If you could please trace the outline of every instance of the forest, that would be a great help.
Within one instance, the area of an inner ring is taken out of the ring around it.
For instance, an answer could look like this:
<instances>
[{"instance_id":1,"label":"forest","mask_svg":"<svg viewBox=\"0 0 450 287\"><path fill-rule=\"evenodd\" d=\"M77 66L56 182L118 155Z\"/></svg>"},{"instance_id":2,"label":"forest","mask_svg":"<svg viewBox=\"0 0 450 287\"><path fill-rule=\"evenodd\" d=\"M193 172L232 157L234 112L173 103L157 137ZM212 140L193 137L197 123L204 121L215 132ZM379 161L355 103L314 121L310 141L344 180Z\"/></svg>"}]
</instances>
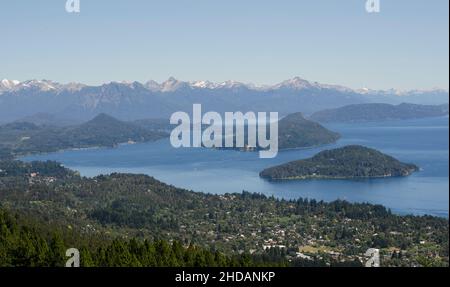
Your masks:
<instances>
[{"instance_id":1,"label":"forest","mask_svg":"<svg viewBox=\"0 0 450 287\"><path fill-rule=\"evenodd\" d=\"M80 266L85 267L252 267L269 265L269 263L262 260L255 261L252 257L247 255L229 257L217 251L210 251L192 245L184 246L178 241L171 242L160 240L152 242L135 240L113 239L100 236L80 236L72 232L63 232L60 228L51 227L42 222L31 220L19 215L14 216L3 210L0 210L0 267L64 267L68 259L65 255L67 249L74 245L80 248ZM287 262L270 262L271 266L286 266Z\"/></svg>"},{"instance_id":2,"label":"forest","mask_svg":"<svg viewBox=\"0 0 450 287\"><path fill-rule=\"evenodd\" d=\"M428 216L399 216L382 206L362 203L355 204L344 201L326 202L304 199L286 201L251 193L216 195L198 193L173 187L146 175L115 174L86 178L53 162L39 163L25 163L17 161L0 161L0 209L10 214L17 214L24 218L45 222L36 226L49 226L45 234L51 234L55 228L57 233L68 240L64 247L78 247L81 251L86 245L95 266L105 266L101 255L104 248L119 248L128 256L130 243L135 241L141 248L163 241L170 246L177 242L188 250L191 245L211 253L219 252L231 260L247 258L255 264L298 266L317 266L360 265L366 261L364 254L368 248L380 248L383 266L448 266L448 221L443 218ZM3 240L0 253L13 261L16 242ZM132 259L133 266L148 265L138 260ZM47 235L46 240L50 245L52 236ZM115 240L120 241L115 245L109 246ZM206 264L216 264L208 259ZM1 233L8 235L11 231Z\"/></svg>"},{"instance_id":3,"label":"forest","mask_svg":"<svg viewBox=\"0 0 450 287\"><path fill-rule=\"evenodd\" d=\"M407 176L420 169L416 165L412 164L403 163L392 157L373 149L362 146L354 145L331 150L326 150L308 159L295 161L266 169L261 172L259 176L272 180L297 179L297 180L312 179L343 179L366 178L379 178Z\"/></svg>"},{"instance_id":4,"label":"forest","mask_svg":"<svg viewBox=\"0 0 450 287\"><path fill-rule=\"evenodd\" d=\"M134 142L141 142L154 141L168 136L167 132L157 129L156 125L147 127L143 124L125 122L116 119L105 114L101 114L93 119L85 123L77 125L60 127L56 126L44 126L26 122L16 122L0 126L0 159L5 158L11 158L16 155L20 155L32 153L51 152L67 149L101 147L113 147L123 143Z\"/></svg>"}]
</instances>

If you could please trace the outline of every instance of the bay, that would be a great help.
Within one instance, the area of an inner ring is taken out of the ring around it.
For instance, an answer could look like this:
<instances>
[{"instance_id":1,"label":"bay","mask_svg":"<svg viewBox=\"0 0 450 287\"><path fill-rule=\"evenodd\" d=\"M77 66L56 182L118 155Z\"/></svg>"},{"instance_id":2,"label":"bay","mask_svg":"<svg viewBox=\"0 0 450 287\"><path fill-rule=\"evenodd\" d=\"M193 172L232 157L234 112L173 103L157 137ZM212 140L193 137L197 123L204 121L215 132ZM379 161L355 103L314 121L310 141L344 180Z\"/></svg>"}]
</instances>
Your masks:
<instances>
[{"instance_id":1,"label":"bay","mask_svg":"<svg viewBox=\"0 0 450 287\"><path fill-rule=\"evenodd\" d=\"M402 121L392 121L358 124L330 124L325 127L342 134L342 138L337 144L308 149L282 151L275 159L260 159L258 153L230 151L222 151L200 148L174 149L167 139L156 142L131 145L123 145L113 149L72 150L40 155L27 156L22 160L55 160L72 169L77 170L84 176L92 177L97 175L115 172L148 174L164 182L178 187L201 192L218 194L229 193L238 193L244 190L287 199L307 198L328 201L339 199L355 202L366 202L384 205L399 214L431 215L448 217L449 201L449 117L438 118ZM399 178L354 180L321 180L270 182L259 177L259 172L265 168L291 161L310 157L322 150L340 147L352 144L357 144L378 149L403 161L413 163L420 167L421 171L409 177Z\"/></svg>"}]
</instances>

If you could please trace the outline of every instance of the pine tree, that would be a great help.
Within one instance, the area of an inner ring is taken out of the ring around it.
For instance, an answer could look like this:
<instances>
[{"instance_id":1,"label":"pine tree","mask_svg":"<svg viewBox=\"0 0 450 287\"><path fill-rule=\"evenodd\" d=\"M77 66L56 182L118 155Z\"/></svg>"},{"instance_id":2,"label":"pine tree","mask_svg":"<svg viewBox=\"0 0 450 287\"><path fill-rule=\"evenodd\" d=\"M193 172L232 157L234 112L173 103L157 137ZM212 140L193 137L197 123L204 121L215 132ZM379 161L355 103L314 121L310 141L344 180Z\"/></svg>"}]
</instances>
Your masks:
<instances>
[{"instance_id":1,"label":"pine tree","mask_svg":"<svg viewBox=\"0 0 450 287\"><path fill-rule=\"evenodd\" d=\"M64 245L64 243L61 236L59 232L55 232L53 235L51 241L50 239L49 250L50 255L49 257L48 266L53 267L64 267L65 265L66 259L65 255L66 249Z\"/></svg>"}]
</instances>

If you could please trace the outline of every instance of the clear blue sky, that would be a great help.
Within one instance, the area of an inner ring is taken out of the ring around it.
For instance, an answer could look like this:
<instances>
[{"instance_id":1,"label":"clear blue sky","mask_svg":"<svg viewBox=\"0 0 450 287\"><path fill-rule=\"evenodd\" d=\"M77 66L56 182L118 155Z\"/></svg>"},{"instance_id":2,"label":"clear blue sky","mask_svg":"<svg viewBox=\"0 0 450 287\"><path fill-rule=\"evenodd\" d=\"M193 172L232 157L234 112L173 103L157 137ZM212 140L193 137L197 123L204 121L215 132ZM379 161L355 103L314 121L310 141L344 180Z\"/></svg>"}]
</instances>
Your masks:
<instances>
[{"instance_id":1,"label":"clear blue sky","mask_svg":"<svg viewBox=\"0 0 450 287\"><path fill-rule=\"evenodd\" d=\"M271 84L296 76L313 81L346 85L354 88L367 87L379 89L395 88L408 89L441 87L448 89L449 67L449 0L381 0L381 14L368 14L365 10L365 0L228 0L224 1L208 0L81 0L81 13L77 15L65 13L65 0L0 0L0 78L24 80L29 79L48 79L64 82L74 81L95 84L112 81L131 80L146 81L150 78L161 82L171 76L184 80L207 79L213 81L236 80L261 84Z\"/></svg>"}]
</instances>

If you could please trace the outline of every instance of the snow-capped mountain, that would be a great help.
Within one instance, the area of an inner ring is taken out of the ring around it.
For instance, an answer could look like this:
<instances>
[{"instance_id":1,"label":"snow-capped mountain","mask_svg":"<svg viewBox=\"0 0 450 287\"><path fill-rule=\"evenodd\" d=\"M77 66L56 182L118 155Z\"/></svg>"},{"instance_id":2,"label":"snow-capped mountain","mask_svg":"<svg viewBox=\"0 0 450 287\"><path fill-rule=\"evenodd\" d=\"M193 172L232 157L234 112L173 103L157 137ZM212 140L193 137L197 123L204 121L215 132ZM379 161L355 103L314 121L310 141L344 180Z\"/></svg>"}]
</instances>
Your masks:
<instances>
[{"instance_id":1,"label":"snow-capped mountain","mask_svg":"<svg viewBox=\"0 0 450 287\"><path fill-rule=\"evenodd\" d=\"M12 80L4 79L0 81L0 94L5 91L8 91L13 89L21 82L14 80Z\"/></svg>"},{"instance_id":2,"label":"snow-capped mountain","mask_svg":"<svg viewBox=\"0 0 450 287\"><path fill-rule=\"evenodd\" d=\"M147 82L144 85L146 88L153 92L161 91L161 85L155 81L153 80L151 80Z\"/></svg>"},{"instance_id":3,"label":"snow-capped mountain","mask_svg":"<svg viewBox=\"0 0 450 287\"><path fill-rule=\"evenodd\" d=\"M76 91L82 89L85 85L78 83L74 83L62 84L55 82L47 80L29 80L22 82L15 80L9 80L5 79L0 82L0 93L11 92L17 92L23 90L35 90L44 92L53 91L62 92L60 91L67 90Z\"/></svg>"},{"instance_id":4,"label":"snow-capped mountain","mask_svg":"<svg viewBox=\"0 0 450 287\"><path fill-rule=\"evenodd\" d=\"M190 87L190 84L186 82L180 81L176 79L173 76L166 81L161 84L161 91L164 92L173 92L181 89Z\"/></svg>"},{"instance_id":5,"label":"snow-capped mountain","mask_svg":"<svg viewBox=\"0 0 450 287\"><path fill-rule=\"evenodd\" d=\"M219 85L215 83L208 81L194 81L189 83L192 88L207 89L215 89L219 87Z\"/></svg>"},{"instance_id":6,"label":"snow-capped mountain","mask_svg":"<svg viewBox=\"0 0 450 287\"><path fill-rule=\"evenodd\" d=\"M161 92L168 93L184 89L205 89L209 90L220 89L232 89L241 88L254 89L258 89L257 85L249 84L245 84L240 82L234 81L227 81L219 83L215 83L210 81L204 80L186 82L177 80L173 76L164 82L160 83L153 80L150 80L143 85L151 91L156 92Z\"/></svg>"},{"instance_id":7,"label":"snow-capped mountain","mask_svg":"<svg viewBox=\"0 0 450 287\"><path fill-rule=\"evenodd\" d=\"M38 113L55 114L60 114L67 118L78 120L88 119L100 113L105 113L121 119L128 120L147 118L166 118L176 111L192 112L192 104L197 103L202 104L205 110L218 112L237 111L277 111L282 116L290 113L301 112L307 115L320 110L340 107L351 104L368 103L384 103L397 104L404 102L423 104L437 104L448 103L448 91L441 90L400 92L396 90L380 91L367 89L355 90L346 87L312 82L298 77L270 86L259 86L233 81L218 83L207 81L181 81L172 77L161 83L150 81L143 84L138 82L113 82L97 86L89 86L77 83L62 84L46 80L32 80L23 82L4 80L0 81L0 122L9 121L32 116Z\"/></svg>"},{"instance_id":8,"label":"snow-capped mountain","mask_svg":"<svg viewBox=\"0 0 450 287\"><path fill-rule=\"evenodd\" d=\"M41 91L52 91L52 90L56 91L60 89L61 85L58 83L46 80L28 80L30 81L25 81L18 84L15 88L15 90L26 89L37 89Z\"/></svg>"},{"instance_id":9,"label":"snow-capped mountain","mask_svg":"<svg viewBox=\"0 0 450 287\"><path fill-rule=\"evenodd\" d=\"M207 89L211 90L220 89L230 89L245 88L250 90L265 91L274 91L283 89L290 90L296 90L298 91L311 89L334 90L342 92L354 93L362 95L381 96L403 96L405 97L415 95L435 93L448 93L448 91L443 89L417 90L399 90L395 89L383 90L377 90L366 88L356 89L352 89L341 85L325 84L310 81L297 77L282 82L271 86L260 86L250 83L244 83L236 81L228 81L217 83L205 80L193 81L187 82L178 80L171 76L169 79L161 83L151 80L143 84L136 81L129 82L125 81L119 82L112 82L108 84L117 84L127 86L132 88L138 86L142 86L150 91L168 93L184 89ZM89 86L79 83L74 82L66 84L62 84L47 80L30 80L22 82L14 80L3 79L0 83L0 91L6 92L16 91L24 89L35 89L43 91L56 91L60 92L65 90L78 91Z\"/></svg>"},{"instance_id":10,"label":"snow-capped mountain","mask_svg":"<svg viewBox=\"0 0 450 287\"><path fill-rule=\"evenodd\" d=\"M228 89L235 89L244 88L251 89L255 87L254 85L250 84L245 84L237 81L229 80L216 85L217 87L215 88Z\"/></svg>"},{"instance_id":11,"label":"snow-capped mountain","mask_svg":"<svg viewBox=\"0 0 450 287\"><path fill-rule=\"evenodd\" d=\"M11 89L13 88L20 83L20 82L16 80L12 80L4 79L0 82L0 87L1 87L5 89Z\"/></svg>"},{"instance_id":12,"label":"snow-capped mountain","mask_svg":"<svg viewBox=\"0 0 450 287\"><path fill-rule=\"evenodd\" d=\"M313 86L310 82L299 77L295 77L295 78L288 80L282 82L273 86L273 87L270 88L274 90L281 89L286 89L301 90L306 89L314 87Z\"/></svg>"},{"instance_id":13,"label":"snow-capped mountain","mask_svg":"<svg viewBox=\"0 0 450 287\"><path fill-rule=\"evenodd\" d=\"M209 90L224 89L245 89L259 91L279 90L281 89L302 91L300 90L315 89L323 89L338 90L342 92L357 92L347 87L336 85L323 84L316 82L310 82L299 77L294 78L271 86L266 85L264 86L260 86L250 83L244 83L231 80L217 83L203 80L187 82L180 81L172 77L166 81L161 83L151 80L145 83L144 86L151 91L156 92L172 92L184 89L205 89Z\"/></svg>"}]
</instances>

